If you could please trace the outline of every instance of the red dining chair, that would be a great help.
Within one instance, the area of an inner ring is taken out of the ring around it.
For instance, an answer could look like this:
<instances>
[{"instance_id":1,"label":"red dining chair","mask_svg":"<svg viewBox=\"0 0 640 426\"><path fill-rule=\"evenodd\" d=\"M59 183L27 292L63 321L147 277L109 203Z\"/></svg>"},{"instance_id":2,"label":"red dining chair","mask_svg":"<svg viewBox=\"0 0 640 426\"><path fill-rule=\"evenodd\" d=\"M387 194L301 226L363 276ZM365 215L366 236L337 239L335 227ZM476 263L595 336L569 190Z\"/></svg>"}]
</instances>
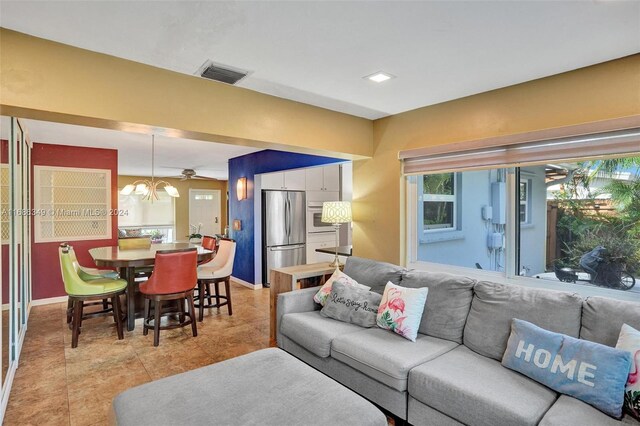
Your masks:
<instances>
[{"instance_id":1,"label":"red dining chair","mask_svg":"<svg viewBox=\"0 0 640 426\"><path fill-rule=\"evenodd\" d=\"M154 346L159 346L159 334L160 330L182 327L191 324L193 337L197 337L197 331L193 296L194 288L197 282L197 248L157 251L156 253L153 273L147 281L140 284L140 292L144 295L145 299L143 330L143 335L147 335L150 328L154 329ZM178 323L161 326L161 316L178 314ZM177 300L178 310L162 312L163 301ZM187 303L188 317L185 317L185 300ZM151 316L151 300L154 304L154 312Z\"/></svg>"}]
</instances>

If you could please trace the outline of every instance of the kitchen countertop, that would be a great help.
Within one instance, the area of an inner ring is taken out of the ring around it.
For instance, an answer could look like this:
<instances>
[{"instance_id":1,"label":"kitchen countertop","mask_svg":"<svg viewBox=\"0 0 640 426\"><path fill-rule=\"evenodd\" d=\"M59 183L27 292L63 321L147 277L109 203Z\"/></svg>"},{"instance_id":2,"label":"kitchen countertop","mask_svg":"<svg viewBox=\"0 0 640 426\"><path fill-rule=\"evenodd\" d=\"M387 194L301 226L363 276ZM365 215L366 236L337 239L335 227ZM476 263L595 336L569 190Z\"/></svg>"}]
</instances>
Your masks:
<instances>
[{"instance_id":1,"label":"kitchen countertop","mask_svg":"<svg viewBox=\"0 0 640 426\"><path fill-rule=\"evenodd\" d=\"M352 256L352 245L349 245L345 246L341 246L337 247L338 251L338 255L343 256ZM317 252L329 254L334 254L335 256L336 251L336 247L326 247L324 248L319 248L315 250Z\"/></svg>"}]
</instances>

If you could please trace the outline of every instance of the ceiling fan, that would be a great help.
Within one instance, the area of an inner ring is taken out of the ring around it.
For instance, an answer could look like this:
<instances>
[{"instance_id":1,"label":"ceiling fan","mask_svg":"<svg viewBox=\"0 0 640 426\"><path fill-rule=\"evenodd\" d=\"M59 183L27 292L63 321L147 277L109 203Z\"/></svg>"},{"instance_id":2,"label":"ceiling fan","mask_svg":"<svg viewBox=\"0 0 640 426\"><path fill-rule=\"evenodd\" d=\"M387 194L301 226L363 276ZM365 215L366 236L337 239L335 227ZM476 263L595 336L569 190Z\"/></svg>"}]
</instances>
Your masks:
<instances>
[{"instance_id":1,"label":"ceiling fan","mask_svg":"<svg viewBox=\"0 0 640 426\"><path fill-rule=\"evenodd\" d=\"M216 181L219 179L200 175L198 175L194 169L183 169L180 175L176 176L170 176L170 178L178 178L181 180L189 180L193 179L200 180L209 180Z\"/></svg>"}]
</instances>

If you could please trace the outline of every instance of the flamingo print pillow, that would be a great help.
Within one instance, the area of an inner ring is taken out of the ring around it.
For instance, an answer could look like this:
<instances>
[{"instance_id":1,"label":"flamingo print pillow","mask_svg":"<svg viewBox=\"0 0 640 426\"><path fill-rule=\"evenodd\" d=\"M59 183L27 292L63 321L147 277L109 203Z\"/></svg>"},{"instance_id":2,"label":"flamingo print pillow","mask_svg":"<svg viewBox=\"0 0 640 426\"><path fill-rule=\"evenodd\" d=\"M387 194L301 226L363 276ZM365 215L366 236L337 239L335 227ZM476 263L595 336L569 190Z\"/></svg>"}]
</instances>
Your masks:
<instances>
[{"instance_id":1,"label":"flamingo print pillow","mask_svg":"<svg viewBox=\"0 0 640 426\"><path fill-rule=\"evenodd\" d=\"M376 318L377 325L381 328L390 330L415 343L417 336L418 330L427 299L428 287L418 288L405 288L388 282L385 287Z\"/></svg>"},{"instance_id":2,"label":"flamingo print pillow","mask_svg":"<svg viewBox=\"0 0 640 426\"><path fill-rule=\"evenodd\" d=\"M625 388L624 403L624 409L632 416L640 420L640 381L638 375L640 372L640 332L627 324L623 324L616 346L617 349L621 349L629 352L632 356L632 361L631 368Z\"/></svg>"}]
</instances>

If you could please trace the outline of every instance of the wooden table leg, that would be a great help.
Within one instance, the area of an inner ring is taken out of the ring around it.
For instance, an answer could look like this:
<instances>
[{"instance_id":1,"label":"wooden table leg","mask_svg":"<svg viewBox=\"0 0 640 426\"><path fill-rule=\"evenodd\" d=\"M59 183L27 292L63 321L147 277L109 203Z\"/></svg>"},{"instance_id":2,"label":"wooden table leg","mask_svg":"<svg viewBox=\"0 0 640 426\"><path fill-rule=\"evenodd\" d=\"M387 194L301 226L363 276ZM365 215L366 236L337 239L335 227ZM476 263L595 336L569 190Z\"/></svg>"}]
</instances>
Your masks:
<instances>
[{"instance_id":1,"label":"wooden table leg","mask_svg":"<svg viewBox=\"0 0 640 426\"><path fill-rule=\"evenodd\" d=\"M131 267L123 267L121 269L121 273L127 281L127 329L129 331L133 331L135 327L135 268Z\"/></svg>"}]
</instances>

